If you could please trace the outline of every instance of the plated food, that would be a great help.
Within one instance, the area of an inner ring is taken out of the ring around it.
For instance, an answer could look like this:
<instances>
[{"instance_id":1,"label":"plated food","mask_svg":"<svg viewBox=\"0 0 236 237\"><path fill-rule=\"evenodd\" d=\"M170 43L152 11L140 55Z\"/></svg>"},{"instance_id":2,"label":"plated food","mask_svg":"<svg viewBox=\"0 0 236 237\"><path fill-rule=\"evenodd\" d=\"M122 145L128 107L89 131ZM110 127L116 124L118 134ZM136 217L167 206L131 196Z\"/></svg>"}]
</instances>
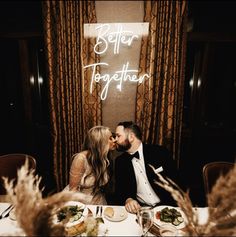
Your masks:
<instances>
[{"instance_id":1,"label":"plated food","mask_svg":"<svg viewBox=\"0 0 236 237\"><path fill-rule=\"evenodd\" d=\"M81 222L72 226L68 227L65 228L66 232L66 236L76 236L81 234L85 232L86 230L86 225L84 221Z\"/></svg>"},{"instance_id":2,"label":"plated food","mask_svg":"<svg viewBox=\"0 0 236 237\"><path fill-rule=\"evenodd\" d=\"M184 227L185 225L184 213L178 208L173 207L169 206L159 206L154 209L155 211L155 222L160 225L168 223L173 225L174 226L178 229L180 229Z\"/></svg>"},{"instance_id":3,"label":"plated food","mask_svg":"<svg viewBox=\"0 0 236 237\"><path fill-rule=\"evenodd\" d=\"M57 223L61 223L68 227L76 225L80 223L84 220L84 215L85 217L88 213L88 211L85 205L79 202L71 202L73 201L66 203L66 205L59 209L56 213L56 221Z\"/></svg>"},{"instance_id":4,"label":"plated food","mask_svg":"<svg viewBox=\"0 0 236 237\"><path fill-rule=\"evenodd\" d=\"M106 228L105 231L102 231L103 220L101 218L97 218L93 217L93 215L92 211L88 208L87 207L88 212L86 216L84 216L83 220L80 222L68 227L68 225L65 229L66 233L66 236L105 236Z\"/></svg>"},{"instance_id":5,"label":"plated food","mask_svg":"<svg viewBox=\"0 0 236 237\"><path fill-rule=\"evenodd\" d=\"M111 221L116 222L122 221L126 219L128 215L126 210L122 207L106 207L104 211L104 216L107 220Z\"/></svg>"}]
</instances>

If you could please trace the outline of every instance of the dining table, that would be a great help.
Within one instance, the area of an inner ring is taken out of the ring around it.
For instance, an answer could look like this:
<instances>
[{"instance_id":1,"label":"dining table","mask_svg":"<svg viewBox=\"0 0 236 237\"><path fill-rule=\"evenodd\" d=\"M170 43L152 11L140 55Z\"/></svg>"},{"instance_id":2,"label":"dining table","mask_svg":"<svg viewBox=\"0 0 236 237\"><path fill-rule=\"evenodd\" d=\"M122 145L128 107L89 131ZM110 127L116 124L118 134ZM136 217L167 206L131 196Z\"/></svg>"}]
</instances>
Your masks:
<instances>
[{"instance_id":1,"label":"dining table","mask_svg":"<svg viewBox=\"0 0 236 237\"><path fill-rule=\"evenodd\" d=\"M124 220L120 221L112 221L104 217L104 211L106 207L109 207L122 209L126 212L124 206L114 206L103 206L102 211L103 209L102 217L106 231L106 236L142 236L142 231L140 226L137 222L137 214L132 214L127 212ZM14 220L8 216L0 219L0 236L26 236L22 228L21 229L16 220ZM194 209L197 211L199 217L199 221L202 225L207 220L208 216L208 207L199 207ZM0 214L8 207L10 206L10 203L0 202ZM96 215L97 205L86 205L92 212L95 217ZM179 229L177 236L184 236L185 234L183 230ZM150 233L149 232L148 236L156 236ZM100 235L104 236L104 233ZM178 209L178 207L175 208Z\"/></svg>"}]
</instances>

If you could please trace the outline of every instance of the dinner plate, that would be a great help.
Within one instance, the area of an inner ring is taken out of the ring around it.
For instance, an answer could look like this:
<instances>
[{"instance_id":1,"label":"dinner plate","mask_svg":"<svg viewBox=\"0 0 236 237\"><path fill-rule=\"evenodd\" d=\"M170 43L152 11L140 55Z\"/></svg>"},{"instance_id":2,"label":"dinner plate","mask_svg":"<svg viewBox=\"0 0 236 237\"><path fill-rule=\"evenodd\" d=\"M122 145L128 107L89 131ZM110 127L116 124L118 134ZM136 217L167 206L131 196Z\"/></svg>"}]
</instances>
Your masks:
<instances>
[{"instance_id":1,"label":"dinner plate","mask_svg":"<svg viewBox=\"0 0 236 237\"><path fill-rule=\"evenodd\" d=\"M174 226L178 229L181 229L185 227L186 225L186 218L184 212L178 207L166 206L162 205L164 206L158 206L154 208L154 222L159 225L169 224ZM162 220L156 218L156 213L159 212L165 208L168 207L169 209L173 208L177 210L177 211L181 213L181 215L184 220L183 222L176 226L169 222L160 221Z\"/></svg>"},{"instance_id":2,"label":"dinner plate","mask_svg":"<svg viewBox=\"0 0 236 237\"><path fill-rule=\"evenodd\" d=\"M83 210L82 212L82 216L77 220L69 220L69 221L65 223L65 227L70 227L78 224L84 220L84 217L88 215L88 209L85 204L84 204L80 202L74 201L70 201L68 202L55 213L57 213L62 209L65 207L72 206L77 206L78 208ZM54 219L57 224L62 223L63 223L63 221L59 222L58 219L57 214L56 214Z\"/></svg>"},{"instance_id":3,"label":"dinner plate","mask_svg":"<svg viewBox=\"0 0 236 237\"><path fill-rule=\"evenodd\" d=\"M126 210L122 207L112 207L114 211L114 215L111 217L109 216L104 213L104 217L108 220L114 222L118 222L122 221L126 219L128 215Z\"/></svg>"}]
</instances>

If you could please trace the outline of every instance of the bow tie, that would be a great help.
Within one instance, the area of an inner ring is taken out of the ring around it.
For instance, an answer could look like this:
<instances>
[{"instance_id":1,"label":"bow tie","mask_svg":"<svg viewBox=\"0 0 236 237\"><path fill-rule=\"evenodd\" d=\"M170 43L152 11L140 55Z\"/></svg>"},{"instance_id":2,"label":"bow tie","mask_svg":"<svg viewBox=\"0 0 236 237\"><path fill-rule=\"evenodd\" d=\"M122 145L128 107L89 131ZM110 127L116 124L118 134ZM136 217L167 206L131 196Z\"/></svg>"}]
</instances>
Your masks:
<instances>
[{"instance_id":1,"label":"bow tie","mask_svg":"<svg viewBox=\"0 0 236 237\"><path fill-rule=\"evenodd\" d=\"M140 158L139 153L137 150L134 154L129 154L129 155L131 159L135 157L135 158L139 159Z\"/></svg>"}]
</instances>

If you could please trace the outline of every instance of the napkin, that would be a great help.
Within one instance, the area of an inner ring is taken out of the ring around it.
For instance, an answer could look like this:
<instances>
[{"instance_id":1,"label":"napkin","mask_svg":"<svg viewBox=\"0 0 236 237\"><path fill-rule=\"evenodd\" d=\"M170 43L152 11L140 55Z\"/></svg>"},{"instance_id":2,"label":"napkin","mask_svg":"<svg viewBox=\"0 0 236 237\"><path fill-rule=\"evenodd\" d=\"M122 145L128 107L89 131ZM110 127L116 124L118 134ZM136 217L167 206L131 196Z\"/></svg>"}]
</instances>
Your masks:
<instances>
[{"instance_id":1,"label":"napkin","mask_svg":"<svg viewBox=\"0 0 236 237\"><path fill-rule=\"evenodd\" d=\"M161 165L159 168L155 169L155 167L150 164L148 165L151 167L155 174L157 174L163 171L163 167Z\"/></svg>"}]
</instances>

